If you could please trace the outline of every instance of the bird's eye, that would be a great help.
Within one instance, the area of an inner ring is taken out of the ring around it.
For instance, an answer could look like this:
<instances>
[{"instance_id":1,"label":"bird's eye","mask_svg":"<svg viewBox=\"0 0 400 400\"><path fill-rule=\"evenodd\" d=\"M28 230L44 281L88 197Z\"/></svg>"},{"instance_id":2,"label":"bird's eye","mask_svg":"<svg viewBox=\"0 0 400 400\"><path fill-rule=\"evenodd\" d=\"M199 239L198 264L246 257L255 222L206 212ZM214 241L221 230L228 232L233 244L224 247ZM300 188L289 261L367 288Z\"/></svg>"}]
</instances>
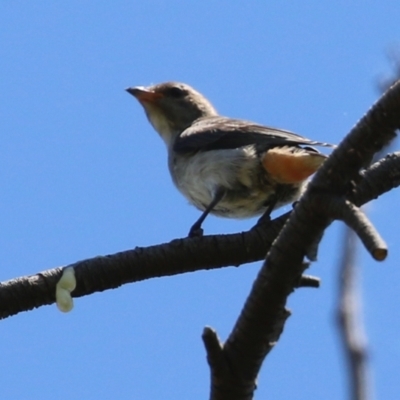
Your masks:
<instances>
[{"instance_id":1,"label":"bird's eye","mask_svg":"<svg viewBox=\"0 0 400 400\"><path fill-rule=\"evenodd\" d=\"M180 88L175 86L176 87L172 87L167 90L167 95L174 98L179 98L184 96L185 95L185 91L184 90Z\"/></svg>"}]
</instances>

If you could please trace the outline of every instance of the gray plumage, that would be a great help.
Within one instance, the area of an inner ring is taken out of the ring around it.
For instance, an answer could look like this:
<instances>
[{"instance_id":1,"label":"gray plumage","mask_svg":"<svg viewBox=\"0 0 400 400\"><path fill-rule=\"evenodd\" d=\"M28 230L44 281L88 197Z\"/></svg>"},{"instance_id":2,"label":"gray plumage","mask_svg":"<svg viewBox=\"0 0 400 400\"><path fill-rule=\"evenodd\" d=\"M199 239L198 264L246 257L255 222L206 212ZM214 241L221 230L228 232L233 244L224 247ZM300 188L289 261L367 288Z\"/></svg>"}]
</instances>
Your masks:
<instances>
[{"instance_id":1,"label":"gray plumage","mask_svg":"<svg viewBox=\"0 0 400 400\"><path fill-rule=\"evenodd\" d=\"M265 155L274 148L280 148L287 155L311 157L318 166L326 157L310 146L331 146L325 143L314 141L293 133L260 125L249 121L233 119L220 116L210 102L196 90L185 84L172 82L146 87L127 88L127 91L136 97L142 105L150 122L166 144L168 152L168 165L174 183L180 191L193 205L205 212L200 219L199 226L208 213L231 218L247 218L262 214L268 209L274 209L294 201L300 196L304 188L305 180L285 184L267 171L263 162Z\"/></svg>"}]
</instances>

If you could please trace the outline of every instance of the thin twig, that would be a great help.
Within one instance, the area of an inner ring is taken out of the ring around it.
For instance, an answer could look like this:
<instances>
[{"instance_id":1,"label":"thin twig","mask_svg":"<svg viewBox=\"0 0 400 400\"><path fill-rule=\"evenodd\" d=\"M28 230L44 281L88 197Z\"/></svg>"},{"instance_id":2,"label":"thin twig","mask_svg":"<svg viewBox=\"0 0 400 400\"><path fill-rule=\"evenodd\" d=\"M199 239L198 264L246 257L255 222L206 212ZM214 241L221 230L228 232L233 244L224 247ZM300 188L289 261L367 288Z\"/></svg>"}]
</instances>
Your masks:
<instances>
[{"instance_id":1,"label":"thin twig","mask_svg":"<svg viewBox=\"0 0 400 400\"><path fill-rule=\"evenodd\" d=\"M328 215L335 219L341 220L357 234L367 250L375 260L382 261L386 258L388 251L387 246L373 225L362 211L356 206L349 201L342 198L338 198L333 196L325 196L320 196L320 200L316 195L315 201L323 204L324 210Z\"/></svg>"},{"instance_id":2,"label":"thin twig","mask_svg":"<svg viewBox=\"0 0 400 400\"><path fill-rule=\"evenodd\" d=\"M371 398L370 393L370 386L367 362L367 352L366 339L361 320L361 300L357 286L357 280L359 272L356 268L356 235L350 228L346 227L344 235L343 254L339 273L338 294L337 319L340 338L349 373L349 400L367 400Z\"/></svg>"}]
</instances>

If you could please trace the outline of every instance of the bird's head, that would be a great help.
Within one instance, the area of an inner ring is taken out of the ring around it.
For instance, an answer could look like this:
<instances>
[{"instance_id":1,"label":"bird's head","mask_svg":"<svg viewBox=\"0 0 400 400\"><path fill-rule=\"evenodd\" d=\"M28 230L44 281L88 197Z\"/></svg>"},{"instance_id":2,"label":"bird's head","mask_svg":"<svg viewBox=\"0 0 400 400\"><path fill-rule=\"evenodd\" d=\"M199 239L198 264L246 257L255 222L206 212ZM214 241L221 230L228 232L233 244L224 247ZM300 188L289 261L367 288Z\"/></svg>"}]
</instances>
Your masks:
<instances>
[{"instance_id":1,"label":"bird's head","mask_svg":"<svg viewBox=\"0 0 400 400\"><path fill-rule=\"evenodd\" d=\"M200 117L214 116L219 115L212 105L204 96L188 85L181 83L171 82L167 82L146 87L138 87L126 88L127 92L134 96L142 105L150 122L154 128L160 135L169 147L178 135Z\"/></svg>"}]
</instances>

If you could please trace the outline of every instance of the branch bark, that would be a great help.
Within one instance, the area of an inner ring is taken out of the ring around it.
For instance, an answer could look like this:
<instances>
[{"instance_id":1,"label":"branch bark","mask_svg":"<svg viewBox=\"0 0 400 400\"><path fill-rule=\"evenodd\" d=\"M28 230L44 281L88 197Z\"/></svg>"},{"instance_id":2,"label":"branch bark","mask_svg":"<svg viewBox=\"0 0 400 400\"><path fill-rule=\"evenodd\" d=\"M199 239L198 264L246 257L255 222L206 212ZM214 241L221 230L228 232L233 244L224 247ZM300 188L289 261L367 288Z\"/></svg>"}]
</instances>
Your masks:
<instances>
[{"instance_id":1,"label":"branch bark","mask_svg":"<svg viewBox=\"0 0 400 400\"><path fill-rule=\"evenodd\" d=\"M343 256L339 272L337 318L338 328L342 346L349 373L349 400L367 400L371 398L370 393L370 386L367 364L367 351L366 340L361 321L360 308L361 300L357 288L356 250L357 248L356 235L351 229L346 228L344 236L343 252Z\"/></svg>"},{"instance_id":2,"label":"branch bark","mask_svg":"<svg viewBox=\"0 0 400 400\"><path fill-rule=\"evenodd\" d=\"M308 248L317 241L335 216L329 213L329 207L325 207L321 193L343 198L344 201L353 194L356 183L362 179L359 172L363 166L369 165L374 154L382 149L395 135L396 129L400 128L400 82L396 82L382 97L352 130L319 170L287 221L270 250L235 325L222 350L228 368L231 372L229 378L221 382L218 372L211 369L212 382L210 399L214 400L231 399L232 389L235 394L235 399L252 399L257 375L265 357L273 347L279 338L288 315L285 305L288 297L294 290L295 284L304 271L303 258Z\"/></svg>"},{"instance_id":3,"label":"branch bark","mask_svg":"<svg viewBox=\"0 0 400 400\"><path fill-rule=\"evenodd\" d=\"M184 273L239 265L262 260L291 213L287 213L274 220L267 226L261 225L247 232L228 235L214 235L197 238L176 239L169 243L143 248L139 247L133 250L124 251L113 255L101 256L77 262L69 266L74 267L78 285L73 293L73 297L79 297L102 291L116 288L124 284L136 282L157 277L168 276ZM55 303L55 286L62 275L62 267L40 272L31 276L20 277L0 283L0 318L3 319L19 313ZM361 178L353 192L348 196L358 207L372 200L400 185L400 151L387 156L373 165L361 174Z\"/></svg>"}]
</instances>

